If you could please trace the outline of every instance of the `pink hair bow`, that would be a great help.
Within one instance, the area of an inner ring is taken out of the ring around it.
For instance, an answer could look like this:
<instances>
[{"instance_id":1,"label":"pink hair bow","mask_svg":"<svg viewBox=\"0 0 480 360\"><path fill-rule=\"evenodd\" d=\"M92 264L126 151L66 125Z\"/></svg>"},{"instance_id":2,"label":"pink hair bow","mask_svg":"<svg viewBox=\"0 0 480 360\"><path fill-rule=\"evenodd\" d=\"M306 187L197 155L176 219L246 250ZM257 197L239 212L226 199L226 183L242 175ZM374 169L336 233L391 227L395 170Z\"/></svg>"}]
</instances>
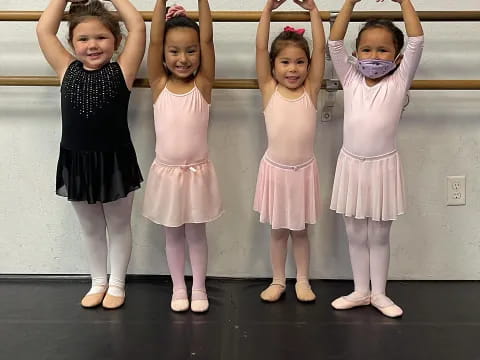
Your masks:
<instances>
[{"instance_id":1,"label":"pink hair bow","mask_svg":"<svg viewBox=\"0 0 480 360\"><path fill-rule=\"evenodd\" d=\"M284 29L285 32L295 32L300 35L303 36L305 32L305 29L302 28L296 29L290 26L286 26Z\"/></svg>"},{"instance_id":2,"label":"pink hair bow","mask_svg":"<svg viewBox=\"0 0 480 360\"><path fill-rule=\"evenodd\" d=\"M187 16L186 11L184 7L180 5L175 5L171 7L170 7L166 15L166 20L169 20L175 17L179 17L180 16L185 17Z\"/></svg>"}]
</instances>

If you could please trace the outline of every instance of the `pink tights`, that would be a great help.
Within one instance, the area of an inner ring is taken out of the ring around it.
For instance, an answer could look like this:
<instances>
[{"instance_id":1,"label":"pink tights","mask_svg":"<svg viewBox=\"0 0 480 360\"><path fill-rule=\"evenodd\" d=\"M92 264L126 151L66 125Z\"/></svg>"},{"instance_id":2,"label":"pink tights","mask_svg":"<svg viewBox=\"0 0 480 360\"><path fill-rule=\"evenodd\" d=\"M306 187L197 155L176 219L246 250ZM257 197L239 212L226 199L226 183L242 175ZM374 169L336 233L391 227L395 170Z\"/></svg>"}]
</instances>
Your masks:
<instances>
[{"instance_id":1,"label":"pink tights","mask_svg":"<svg viewBox=\"0 0 480 360\"><path fill-rule=\"evenodd\" d=\"M205 281L207 268L208 254L208 249L206 233L206 223L195 224L188 223L178 227L165 227L166 235L166 254L169 268L173 284L173 298L186 298L186 286L184 277L185 263L185 243L188 244L189 253L193 279L192 292L192 300L197 300L206 299L206 294Z\"/></svg>"}]
</instances>

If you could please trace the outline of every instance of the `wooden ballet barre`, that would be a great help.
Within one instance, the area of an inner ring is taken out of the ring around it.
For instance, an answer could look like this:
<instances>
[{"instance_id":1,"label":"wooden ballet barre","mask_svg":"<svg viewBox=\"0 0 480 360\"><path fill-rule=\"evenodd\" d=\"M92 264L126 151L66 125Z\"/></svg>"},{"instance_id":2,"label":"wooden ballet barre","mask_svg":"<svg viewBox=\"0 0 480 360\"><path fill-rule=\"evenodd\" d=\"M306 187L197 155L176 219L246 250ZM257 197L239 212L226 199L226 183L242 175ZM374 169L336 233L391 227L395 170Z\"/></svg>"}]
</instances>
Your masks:
<instances>
[{"instance_id":1,"label":"wooden ballet barre","mask_svg":"<svg viewBox=\"0 0 480 360\"><path fill-rule=\"evenodd\" d=\"M422 21L433 22L443 22L454 21L458 22L467 21L480 21L480 11L418 11L417 13ZM260 18L261 12L257 11L212 11L213 22L258 22ZM396 21L403 21L402 13L398 11L359 11L353 13L351 20L360 22L372 18L384 18ZM41 11L0 11L0 21L38 21L42 13ZM305 22L309 21L309 12L280 11L272 13L272 21L277 22ZM331 16L337 12L320 11L322 20L329 21ZM149 11L142 11L141 13L145 21L151 21L153 12ZM195 20L198 20L198 12L187 12L188 16Z\"/></svg>"},{"instance_id":2,"label":"wooden ballet barre","mask_svg":"<svg viewBox=\"0 0 480 360\"><path fill-rule=\"evenodd\" d=\"M480 80L414 80L411 89L414 90L480 90ZM0 76L0 86L59 86L59 81L57 77L49 76ZM217 79L214 84L214 88L219 89L258 89L258 84L256 79ZM149 84L148 79L136 79L134 83L134 87L141 88L148 88ZM322 86L323 89L327 88L325 79Z\"/></svg>"}]
</instances>

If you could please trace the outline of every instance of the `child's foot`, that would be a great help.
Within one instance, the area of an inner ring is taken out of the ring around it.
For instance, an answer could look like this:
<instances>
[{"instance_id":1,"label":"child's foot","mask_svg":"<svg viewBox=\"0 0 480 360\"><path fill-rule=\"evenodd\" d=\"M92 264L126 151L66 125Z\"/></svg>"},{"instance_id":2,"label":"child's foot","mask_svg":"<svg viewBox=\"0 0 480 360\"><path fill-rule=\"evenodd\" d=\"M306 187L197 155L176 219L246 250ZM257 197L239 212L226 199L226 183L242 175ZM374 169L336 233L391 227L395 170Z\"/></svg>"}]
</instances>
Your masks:
<instances>
[{"instance_id":1,"label":"child's foot","mask_svg":"<svg viewBox=\"0 0 480 360\"><path fill-rule=\"evenodd\" d=\"M301 281L297 281L295 285L295 288L297 299L302 302L311 302L315 300L316 296L314 292L313 292L309 283L308 280L303 280Z\"/></svg>"},{"instance_id":2,"label":"child's foot","mask_svg":"<svg viewBox=\"0 0 480 360\"><path fill-rule=\"evenodd\" d=\"M202 313L207 311L209 308L209 303L206 291L204 290L192 290L192 298L191 305L190 307L192 312L198 313Z\"/></svg>"},{"instance_id":3,"label":"child's foot","mask_svg":"<svg viewBox=\"0 0 480 360\"><path fill-rule=\"evenodd\" d=\"M285 291L285 286L284 284L276 283L271 283L268 288L263 291L260 295L260 296L263 301L270 302L275 302L279 300Z\"/></svg>"},{"instance_id":4,"label":"child's foot","mask_svg":"<svg viewBox=\"0 0 480 360\"><path fill-rule=\"evenodd\" d=\"M370 304L370 293L368 292L365 293L357 291L355 291L350 294L346 296L342 296L334 300L330 305L337 310L345 310L361 306L365 306Z\"/></svg>"},{"instance_id":5,"label":"child's foot","mask_svg":"<svg viewBox=\"0 0 480 360\"><path fill-rule=\"evenodd\" d=\"M85 308L91 308L99 306L102 302L104 298L105 294L107 290L107 286L106 284L104 285L98 285L92 286L92 287L86 295L82 298L81 302L81 306Z\"/></svg>"},{"instance_id":6,"label":"child's foot","mask_svg":"<svg viewBox=\"0 0 480 360\"><path fill-rule=\"evenodd\" d=\"M376 294L371 296L371 305L377 309L383 314L388 317L393 318L399 317L403 315L403 310L398 306L389 298L384 294Z\"/></svg>"},{"instance_id":7,"label":"child's foot","mask_svg":"<svg viewBox=\"0 0 480 360\"><path fill-rule=\"evenodd\" d=\"M108 310L116 309L124 305L125 299L125 293L124 288L123 288L116 286L109 285L108 290L103 300L102 305L105 309L110 309Z\"/></svg>"},{"instance_id":8,"label":"child's foot","mask_svg":"<svg viewBox=\"0 0 480 360\"><path fill-rule=\"evenodd\" d=\"M186 289L178 289L173 291L171 302L171 310L175 312L183 312L189 309L190 304L189 303L187 291Z\"/></svg>"}]
</instances>

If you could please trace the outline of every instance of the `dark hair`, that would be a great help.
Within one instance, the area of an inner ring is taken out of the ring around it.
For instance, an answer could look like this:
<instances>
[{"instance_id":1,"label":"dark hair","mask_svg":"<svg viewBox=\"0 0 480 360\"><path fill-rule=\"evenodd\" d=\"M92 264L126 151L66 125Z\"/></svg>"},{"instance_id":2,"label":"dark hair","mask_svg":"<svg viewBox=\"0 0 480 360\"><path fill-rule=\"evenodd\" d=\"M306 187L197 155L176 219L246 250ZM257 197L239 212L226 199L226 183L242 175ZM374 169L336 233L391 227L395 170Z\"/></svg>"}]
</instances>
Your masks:
<instances>
[{"instance_id":1,"label":"dark hair","mask_svg":"<svg viewBox=\"0 0 480 360\"><path fill-rule=\"evenodd\" d=\"M107 10L101 2L97 0L92 0L86 4L78 4L72 3L68 14L69 26L69 30L68 41L71 43L73 39L73 33L75 28L81 23L90 18L94 18L98 20L107 28L111 31L115 38L115 47L117 47L120 43L122 36L118 17Z\"/></svg>"},{"instance_id":2,"label":"dark hair","mask_svg":"<svg viewBox=\"0 0 480 360\"><path fill-rule=\"evenodd\" d=\"M178 16L170 19L166 21L165 26L165 30L164 35L165 37L168 32L168 31L172 29L181 27L194 29L197 33L199 36L200 34L200 30L199 26L195 21L190 18L186 16ZM170 7L167 7L166 11L168 14L168 11Z\"/></svg>"},{"instance_id":3,"label":"dark hair","mask_svg":"<svg viewBox=\"0 0 480 360\"><path fill-rule=\"evenodd\" d=\"M308 64L310 64L310 51L308 43L306 39L301 35L293 31L283 31L274 39L271 45L270 52L270 59L272 71L273 71L275 60L279 53L287 46L292 45L304 50L307 58Z\"/></svg>"},{"instance_id":4,"label":"dark hair","mask_svg":"<svg viewBox=\"0 0 480 360\"><path fill-rule=\"evenodd\" d=\"M370 19L364 24L360 31L356 40L356 49L358 49L359 44L362 33L366 30L374 28L382 28L390 32L392 35L393 42L395 47L396 53L397 56L401 51L404 45L404 34L392 21L384 19Z\"/></svg>"}]
</instances>

